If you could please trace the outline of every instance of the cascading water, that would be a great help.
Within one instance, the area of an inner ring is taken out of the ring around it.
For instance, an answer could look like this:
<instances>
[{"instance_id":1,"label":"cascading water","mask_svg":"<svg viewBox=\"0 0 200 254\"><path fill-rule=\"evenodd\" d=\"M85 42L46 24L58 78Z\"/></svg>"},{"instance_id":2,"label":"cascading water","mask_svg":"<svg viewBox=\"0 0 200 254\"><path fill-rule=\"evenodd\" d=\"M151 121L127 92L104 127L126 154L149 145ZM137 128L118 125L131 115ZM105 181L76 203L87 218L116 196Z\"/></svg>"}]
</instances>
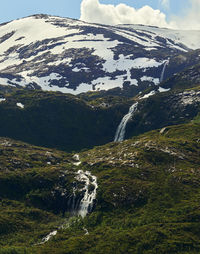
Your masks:
<instances>
[{"instance_id":1,"label":"cascading water","mask_svg":"<svg viewBox=\"0 0 200 254\"><path fill-rule=\"evenodd\" d=\"M73 192L71 196L69 197L65 207L64 214L66 210L67 211L70 212L71 216L77 216L85 217L88 213L92 211L94 204L94 200L96 199L97 189L98 188L97 181L97 177L92 175L89 171L78 170L75 177L76 181L74 183L75 187L73 187ZM84 186L80 189L79 185L83 185Z\"/></svg>"},{"instance_id":2,"label":"cascading water","mask_svg":"<svg viewBox=\"0 0 200 254\"><path fill-rule=\"evenodd\" d=\"M160 78L160 83L164 80L164 76L166 68L166 67L169 63L169 59L165 61L163 67Z\"/></svg>"},{"instance_id":3,"label":"cascading water","mask_svg":"<svg viewBox=\"0 0 200 254\"><path fill-rule=\"evenodd\" d=\"M67 205L70 211L73 216L77 215L82 217L83 218L89 213L91 212L94 206L94 202L96 198L97 190L98 186L97 181L97 177L93 175L88 171L78 170L77 174L75 178L79 183L84 183L84 187L81 189L77 189L77 187L73 187L73 196L68 200L68 204ZM41 242L35 245L37 245L44 244L50 240L51 238L57 234L58 230L53 230L55 231L50 232L47 236L43 238ZM84 194L82 198L77 200L76 198L76 194L77 190L79 192L84 192ZM75 157L77 161L75 165L77 166L81 163L78 156ZM58 229L63 228L65 227L66 223L65 221ZM84 229L87 235L88 233L89 232ZM63 192L63 195L65 195L65 192Z\"/></svg>"},{"instance_id":4,"label":"cascading water","mask_svg":"<svg viewBox=\"0 0 200 254\"><path fill-rule=\"evenodd\" d=\"M134 103L129 109L129 112L123 117L117 129L114 140L115 142L119 141L123 141L124 139L125 134L126 126L128 122L131 118L136 110L137 110L138 102Z\"/></svg>"},{"instance_id":5,"label":"cascading water","mask_svg":"<svg viewBox=\"0 0 200 254\"><path fill-rule=\"evenodd\" d=\"M126 126L128 122L133 115L136 110L137 110L138 102L135 102L130 108L128 113L124 116L119 125L116 132L114 139L115 142L119 141L123 141L125 136L125 134ZM163 62L163 67L160 78L160 83L164 80L164 76L166 68L166 67L169 63L169 59ZM154 94L152 91L152 94L150 96Z\"/></svg>"},{"instance_id":6,"label":"cascading water","mask_svg":"<svg viewBox=\"0 0 200 254\"><path fill-rule=\"evenodd\" d=\"M94 200L96 199L97 187L98 189L97 181L97 177L92 175L91 174L89 171L83 172L85 171L79 170L77 174L78 174L76 178L79 181L84 182L85 185L84 186L82 190L83 192L84 190L84 195L80 202L80 204L77 213L79 215L83 218L90 212L91 212L94 204ZM91 185L93 187L91 191L89 190L90 188Z\"/></svg>"},{"instance_id":7,"label":"cascading water","mask_svg":"<svg viewBox=\"0 0 200 254\"><path fill-rule=\"evenodd\" d=\"M47 236L43 238L41 242L39 244L35 244L38 245L44 244L49 241L52 237L57 235L57 230L50 232Z\"/></svg>"}]
</instances>

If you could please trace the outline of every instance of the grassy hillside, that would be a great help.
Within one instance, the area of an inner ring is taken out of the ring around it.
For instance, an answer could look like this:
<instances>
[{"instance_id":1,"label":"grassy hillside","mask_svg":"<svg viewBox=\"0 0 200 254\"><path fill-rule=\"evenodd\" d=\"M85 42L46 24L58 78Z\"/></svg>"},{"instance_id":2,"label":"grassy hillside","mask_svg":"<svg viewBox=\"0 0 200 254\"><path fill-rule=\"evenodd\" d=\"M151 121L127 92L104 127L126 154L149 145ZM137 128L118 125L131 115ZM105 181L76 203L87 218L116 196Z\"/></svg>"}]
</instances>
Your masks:
<instances>
[{"instance_id":1,"label":"grassy hillside","mask_svg":"<svg viewBox=\"0 0 200 254\"><path fill-rule=\"evenodd\" d=\"M140 254L159 253L166 253L195 254L200 252L200 214L199 210L200 192L200 173L199 169L200 161L200 142L199 138L200 128L197 116L194 121L187 124L168 127L164 129L153 131L120 143L110 143L104 146L80 153L81 165L77 167L73 165L72 155L54 150L34 147L10 140L1 139L1 161L5 163L1 167L0 183L2 196L2 207L0 215L1 221L1 253L68 253L72 254L83 253L136 253ZM65 186L70 194L75 173L79 169L88 170L98 177L98 191L96 207L93 212L84 219L69 218L68 213L62 219L62 210L53 208L59 207L59 201L49 202L49 196L55 183L58 183L60 173L66 170L71 173L66 176ZM36 245L43 237L63 223L66 219L64 227L59 229L57 235L43 245ZM26 151L26 158L22 158ZM20 192L16 192L22 186ZM44 203L47 197L48 202Z\"/></svg>"}]
</instances>

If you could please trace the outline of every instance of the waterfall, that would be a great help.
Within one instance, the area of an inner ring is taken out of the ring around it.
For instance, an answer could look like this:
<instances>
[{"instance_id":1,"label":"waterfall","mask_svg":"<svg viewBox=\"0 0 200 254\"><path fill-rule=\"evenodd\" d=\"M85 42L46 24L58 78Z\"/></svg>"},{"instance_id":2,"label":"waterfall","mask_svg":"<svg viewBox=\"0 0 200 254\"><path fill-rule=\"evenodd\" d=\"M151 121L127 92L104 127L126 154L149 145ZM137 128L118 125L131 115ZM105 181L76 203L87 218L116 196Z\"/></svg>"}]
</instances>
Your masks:
<instances>
[{"instance_id":1,"label":"waterfall","mask_svg":"<svg viewBox=\"0 0 200 254\"><path fill-rule=\"evenodd\" d=\"M128 122L131 118L135 111L137 110L138 102L135 103L129 108L129 112L123 117L117 129L114 140L115 142L119 141L123 141L124 139L126 126Z\"/></svg>"},{"instance_id":2,"label":"waterfall","mask_svg":"<svg viewBox=\"0 0 200 254\"><path fill-rule=\"evenodd\" d=\"M78 170L77 174L75 178L79 183L84 184L84 186L82 189L78 189L74 187L73 188L73 196L68 200L68 204L66 205L71 208L70 209L72 216L73 216L77 215L82 217L83 218L90 212L91 212L94 206L94 202L96 198L97 190L98 186L97 181L97 177L93 175L88 171ZM47 242L53 237L57 235L59 229L64 228L66 224L66 222L65 221L58 229L51 232L46 236L42 239L42 241L34 245L46 244L45 243ZM76 195L76 191L80 192L84 192L84 194L82 198L77 200ZM89 234L87 230L88 229L83 228L86 233L85 234L85 235Z\"/></svg>"},{"instance_id":3,"label":"waterfall","mask_svg":"<svg viewBox=\"0 0 200 254\"><path fill-rule=\"evenodd\" d=\"M40 243L34 245L40 245L44 244L49 241L52 237L57 235L57 230L55 230L51 232L45 237L44 237Z\"/></svg>"},{"instance_id":4,"label":"waterfall","mask_svg":"<svg viewBox=\"0 0 200 254\"><path fill-rule=\"evenodd\" d=\"M65 207L66 211L70 212L71 216L77 216L85 217L88 213L92 211L96 197L98 185L97 184L97 177L92 175L89 171L78 170L75 177L75 181L74 184L76 183L76 187L73 187L73 192L71 196L69 198L67 202ZM83 185L82 189L78 186L82 186Z\"/></svg>"},{"instance_id":5,"label":"waterfall","mask_svg":"<svg viewBox=\"0 0 200 254\"><path fill-rule=\"evenodd\" d=\"M160 78L160 83L164 80L164 76L166 67L169 63L169 60L165 60L164 63L163 67Z\"/></svg>"},{"instance_id":6,"label":"waterfall","mask_svg":"<svg viewBox=\"0 0 200 254\"><path fill-rule=\"evenodd\" d=\"M97 177L92 175L89 171L83 172L85 171L79 170L76 178L79 181L84 182L84 186L82 190L83 192L84 190L84 195L80 202L80 203L77 214L78 213L83 219L90 211L91 213L94 203L95 198L96 200L97 187L98 189L97 181ZM91 185L94 188L91 190L89 190Z\"/></svg>"}]
</instances>

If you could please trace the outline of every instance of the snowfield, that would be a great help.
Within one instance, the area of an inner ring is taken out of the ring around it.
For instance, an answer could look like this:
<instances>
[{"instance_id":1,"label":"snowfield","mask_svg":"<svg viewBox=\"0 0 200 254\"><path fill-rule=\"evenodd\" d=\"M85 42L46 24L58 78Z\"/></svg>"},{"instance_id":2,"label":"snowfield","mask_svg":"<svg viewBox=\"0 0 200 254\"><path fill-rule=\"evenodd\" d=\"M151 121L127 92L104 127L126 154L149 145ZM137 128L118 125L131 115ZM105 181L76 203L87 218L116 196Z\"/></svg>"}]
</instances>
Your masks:
<instances>
[{"instance_id":1,"label":"snowfield","mask_svg":"<svg viewBox=\"0 0 200 254\"><path fill-rule=\"evenodd\" d=\"M0 26L0 84L4 85L19 86L33 88L31 89L39 88L50 91L60 91L66 93L78 94L84 92L95 90L106 90L118 87L123 88L124 84L127 83L132 86L139 86L145 82L150 84L159 85L161 72L164 64L171 54L187 51L187 47L193 49L200 48L200 31L180 31L135 25L106 26L95 24L91 24L76 20L44 15L35 15L29 17L13 21ZM161 49L166 51L166 57L157 53ZM192 44L190 38L194 39Z\"/></svg>"}]
</instances>

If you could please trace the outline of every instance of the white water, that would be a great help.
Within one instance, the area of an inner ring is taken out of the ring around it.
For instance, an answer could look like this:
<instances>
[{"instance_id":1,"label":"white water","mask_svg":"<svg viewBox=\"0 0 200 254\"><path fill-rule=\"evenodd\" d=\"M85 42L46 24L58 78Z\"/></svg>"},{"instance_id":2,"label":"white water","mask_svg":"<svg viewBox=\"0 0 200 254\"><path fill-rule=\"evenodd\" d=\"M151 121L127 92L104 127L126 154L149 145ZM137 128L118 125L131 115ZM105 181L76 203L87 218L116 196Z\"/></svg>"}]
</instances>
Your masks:
<instances>
[{"instance_id":1,"label":"white water","mask_svg":"<svg viewBox=\"0 0 200 254\"><path fill-rule=\"evenodd\" d=\"M119 125L116 132L114 140L115 142L119 141L123 141L124 139L125 134L126 126L128 122L131 118L136 110L137 110L138 102L134 103L129 109L129 112L124 116Z\"/></svg>"},{"instance_id":2,"label":"white water","mask_svg":"<svg viewBox=\"0 0 200 254\"><path fill-rule=\"evenodd\" d=\"M42 241L38 244L35 245L40 245L45 243L49 241L51 238L57 234L57 230L53 230L55 231L50 232L47 236L42 239Z\"/></svg>"},{"instance_id":3,"label":"white water","mask_svg":"<svg viewBox=\"0 0 200 254\"><path fill-rule=\"evenodd\" d=\"M166 68L166 67L169 63L169 60L166 60L164 63L163 67L160 78L160 83L164 80L164 76Z\"/></svg>"},{"instance_id":4,"label":"white water","mask_svg":"<svg viewBox=\"0 0 200 254\"><path fill-rule=\"evenodd\" d=\"M84 232L85 230L85 235L89 235L89 233L87 229L83 227Z\"/></svg>"},{"instance_id":5,"label":"white water","mask_svg":"<svg viewBox=\"0 0 200 254\"><path fill-rule=\"evenodd\" d=\"M80 204L76 203L75 204L76 192L75 194L76 190L77 189L73 188L73 192L72 207L72 214L80 216L79 215L83 218L90 212L91 212L94 204L94 200L96 199L97 190L98 186L97 181L97 177L92 175L89 171L83 172L85 171L79 170L75 179L79 181L84 183L84 187L80 190L78 191L84 191L84 195L80 202ZM51 232L47 235L47 236L43 238L41 242L35 245L37 245L44 244L49 241L52 237L56 235L59 231L55 230ZM66 227L66 223L62 224L58 229ZM85 235L89 234L88 230L84 228L85 234ZM75 156L77 161L79 160L79 156L76 155L75 154L74 158L75 160ZM92 184L93 188L91 191L89 189ZM78 207L78 211L76 213L76 206L79 205Z\"/></svg>"},{"instance_id":6,"label":"white water","mask_svg":"<svg viewBox=\"0 0 200 254\"><path fill-rule=\"evenodd\" d=\"M97 181L97 177L92 175L91 174L89 171L83 172L85 171L79 170L77 174L78 174L76 178L79 181L84 182L85 185L82 190L83 191L85 192L83 197L81 200L78 210L78 215L79 215L83 218L91 211L93 207L94 201L96 199L97 189L98 188ZM93 190L91 192L89 189L91 185L93 186Z\"/></svg>"},{"instance_id":7,"label":"white water","mask_svg":"<svg viewBox=\"0 0 200 254\"><path fill-rule=\"evenodd\" d=\"M125 136L126 126L128 122L131 118L136 110L137 110L138 102L136 102L130 107L129 111L123 118L120 123L118 127L114 138L114 142L121 141L123 141ZM169 59L167 60L165 60L163 64L163 67L160 78L160 84L163 81L166 68L166 67L169 63ZM142 99L147 98L155 94L155 91L153 91L148 94L139 99Z\"/></svg>"}]
</instances>

